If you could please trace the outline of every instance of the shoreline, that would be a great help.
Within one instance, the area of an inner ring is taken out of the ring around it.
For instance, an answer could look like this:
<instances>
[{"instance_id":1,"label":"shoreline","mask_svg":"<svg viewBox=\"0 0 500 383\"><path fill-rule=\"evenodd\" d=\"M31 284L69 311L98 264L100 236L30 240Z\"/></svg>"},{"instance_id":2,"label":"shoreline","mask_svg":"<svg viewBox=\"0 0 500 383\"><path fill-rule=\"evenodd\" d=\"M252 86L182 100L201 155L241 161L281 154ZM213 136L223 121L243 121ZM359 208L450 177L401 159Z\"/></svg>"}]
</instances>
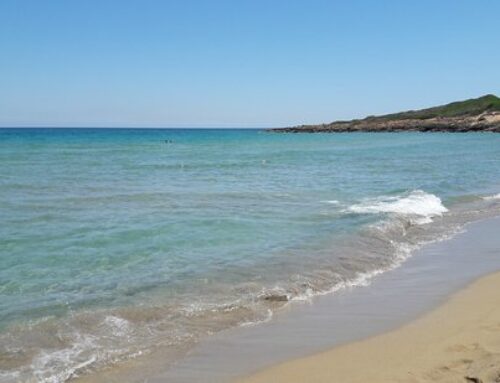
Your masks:
<instances>
[{"instance_id":1,"label":"shoreline","mask_svg":"<svg viewBox=\"0 0 500 383\"><path fill-rule=\"evenodd\" d=\"M358 353L351 358L350 368L371 371L369 366L363 367L363 363L371 358L365 356L365 343L397 332L420 321L447 306L449 302L480 281L487 275L498 272L498 287L500 287L500 240L495 235L500 225L500 216L469 223L466 230L449 239L424 246L401 267L378 276L369 286L349 289L319 297L310 302L290 306L278 313L271 321L254 326L233 328L214 335L189 351L173 365L167 363L168 355L164 350L103 371L77 378L79 382L91 383L132 382L147 381L153 383L173 382L177 383L198 382L235 382L250 383L269 382L336 381L342 379L357 382L350 375L350 369L338 372L332 369L329 355L338 353L346 348L359 347ZM386 361L374 363L375 367L381 365L388 371L394 371L387 361L395 359L390 355L383 354ZM358 381L373 380L374 372L360 377ZM399 342L409 345L412 341L405 338ZM396 355L403 354L394 344L391 349L397 350ZM382 349L387 349L386 342L382 341ZM398 377L399 381L409 381L407 376L403 379ZM497 326L500 332L500 312ZM464 313L473 305L466 305ZM347 366L343 358L339 364ZM380 381L387 381L387 377L380 377ZM411 349L403 352L412 354Z\"/></svg>"},{"instance_id":2,"label":"shoreline","mask_svg":"<svg viewBox=\"0 0 500 383\"><path fill-rule=\"evenodd\" d=\"M428 313L394 330L362 340L339 346L327 351L275 365L249 376L236 380L241 383L286 382L290 383L307 381L322 382L342 381L353 382L398 382L402 381L415 382L443 381L498 382L500 378L500 291L500 272L494 272L475 281L454 295L445 303Z\"/></svg>"}]
</instances>

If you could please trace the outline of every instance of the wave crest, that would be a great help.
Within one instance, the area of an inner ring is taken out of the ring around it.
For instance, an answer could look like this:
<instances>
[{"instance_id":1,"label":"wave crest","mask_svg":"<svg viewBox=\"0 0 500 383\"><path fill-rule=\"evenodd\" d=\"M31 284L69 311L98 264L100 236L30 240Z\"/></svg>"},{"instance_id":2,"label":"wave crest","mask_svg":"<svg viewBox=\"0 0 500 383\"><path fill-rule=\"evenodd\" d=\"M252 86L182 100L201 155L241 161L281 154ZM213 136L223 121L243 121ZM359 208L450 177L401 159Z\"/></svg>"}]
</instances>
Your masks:
<instances>
[{"instance_id":1,"label":"wave crest","mask_svg":"<svg viewBox=\"0 0 500 383\"><path fill-rule=\"evenodd\" d=\"M481 197L485 200L500 200L500 193L498 193L498 194Z\"/></svg>"},{"instance_id":2,"label":"wave crest","mask_svg":"<svg viewBox=\"0 0 500 383\"><path fill-rule=\"evenodd\" d=\"M442 203L440 198L433 194L427 193L421 190L414 190L408 194L401 196L397 196L391 197L387 196L370 199L368 199L361 203L350 206L347 211L360 214L374 214L385 213L394 214L411 218L415 217L414 223L418 224L431 223L433 217L440 216L448 210Z\"/></svg>"}]
</instances>

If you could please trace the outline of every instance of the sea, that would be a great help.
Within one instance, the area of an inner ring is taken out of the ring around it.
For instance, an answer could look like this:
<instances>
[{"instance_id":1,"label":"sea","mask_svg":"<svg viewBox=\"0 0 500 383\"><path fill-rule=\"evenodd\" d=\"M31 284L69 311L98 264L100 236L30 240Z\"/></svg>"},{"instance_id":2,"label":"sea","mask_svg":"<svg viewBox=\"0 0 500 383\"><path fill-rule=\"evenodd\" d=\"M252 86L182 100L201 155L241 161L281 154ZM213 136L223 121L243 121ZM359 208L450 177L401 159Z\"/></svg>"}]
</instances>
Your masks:
<instances>
[{"instance_id":1,"label":"sea","mask_svg":"<svg viewBox=\"0 0 500 383\"><path fill-rule=\"evenodd\" d=\"M378 276L402 265L424 245L453 237L472 222L500 215L500 135L492 133L389 133L285 134L256 129L192 129L0 128L0 381L61 383L164 350L170 359L181 358L184 352L222 330L268 322L284 307L357 286L368 286Z\"/></svg>"}]
</instances>

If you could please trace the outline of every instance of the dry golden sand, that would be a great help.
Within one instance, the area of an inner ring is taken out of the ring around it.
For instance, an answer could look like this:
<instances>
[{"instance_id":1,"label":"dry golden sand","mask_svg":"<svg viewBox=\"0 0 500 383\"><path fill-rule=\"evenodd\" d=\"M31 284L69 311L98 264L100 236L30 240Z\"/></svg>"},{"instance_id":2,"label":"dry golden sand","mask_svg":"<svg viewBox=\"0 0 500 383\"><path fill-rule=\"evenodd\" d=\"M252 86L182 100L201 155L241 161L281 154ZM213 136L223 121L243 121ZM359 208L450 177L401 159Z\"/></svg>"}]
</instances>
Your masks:
<instances>
[{"instance_id":1,"label":"dry golden sand","mask_svg":"<svg viewBox=\"0 0 500 383\"><path fill-rule=\"evenodd\" d=\"M239 381L240 383L351 382L500 382L500 272L482 278L454 296L445 304L428 314L396 330L361 341L353 343L311 356L286 362L264 370Z\"/></svg>"}]
</instances>

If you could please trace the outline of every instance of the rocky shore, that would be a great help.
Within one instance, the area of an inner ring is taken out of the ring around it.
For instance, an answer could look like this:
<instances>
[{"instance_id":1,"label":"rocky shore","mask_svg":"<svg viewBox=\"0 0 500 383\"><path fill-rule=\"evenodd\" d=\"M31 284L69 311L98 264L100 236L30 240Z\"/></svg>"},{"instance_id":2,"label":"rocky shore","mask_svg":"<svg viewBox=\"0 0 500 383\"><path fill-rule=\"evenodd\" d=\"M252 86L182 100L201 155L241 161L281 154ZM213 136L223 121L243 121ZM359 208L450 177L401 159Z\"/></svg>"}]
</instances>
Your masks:
<instances>
[{"instance_id":1,"label":"rocky shore","mask_svg":"<svg viewBox=\"0 0 500 383\"><path fill-rule=\"evenodd\" d=\"M283 128L269 129L274 132L294 133L355 132L396 132L411 131L434 132L475 132L482 131L500 133L500 99L493 95L488 95L480 98L452 103L447 105L415 111L410 111L381 116L374 116L348 121L337 121L325 124L311 125L305 125Z\"/></svg>"},{"instance_id":2,"label":"rocky shore","mask_svg":"<svg viewBox=\"0 0 500 383\"><path fill-rule=\"evenodd\" d=\"M327 124L313 125L307 125L285 128L271 129L275 132L294 133L355 132L393 132L412 131L435 132L467 132L486 131L500 133L500 113L496 112L485 113L478 116L461 118L459 117L441 117L422 120L418 119L385 120L373 119L368 118L361 120L335 122Z\"/></svg>"}]
</instances>

